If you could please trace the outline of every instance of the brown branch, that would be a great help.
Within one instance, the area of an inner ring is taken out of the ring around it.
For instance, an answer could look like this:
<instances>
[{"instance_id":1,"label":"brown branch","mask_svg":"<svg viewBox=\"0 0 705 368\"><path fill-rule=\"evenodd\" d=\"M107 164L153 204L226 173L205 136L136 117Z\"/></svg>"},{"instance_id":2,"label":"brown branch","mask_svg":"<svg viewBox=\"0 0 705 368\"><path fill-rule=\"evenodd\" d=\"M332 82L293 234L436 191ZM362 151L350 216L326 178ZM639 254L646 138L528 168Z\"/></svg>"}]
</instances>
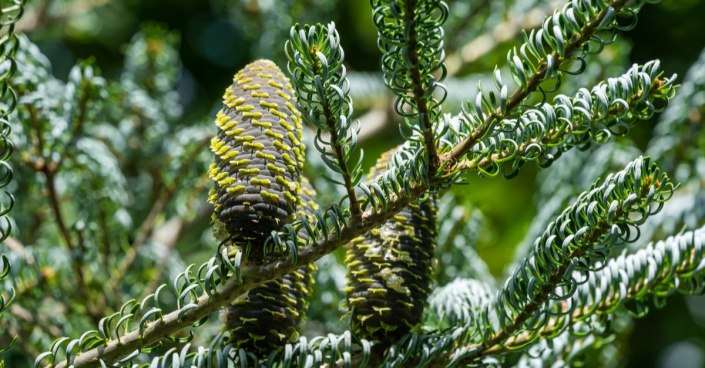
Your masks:
<instances>
[{"instance_id":1,"label":"brown branch","mask_svg":"<svg viewBox=\"0 0 705 368\"><path fill-rule=\"evenodd\" d=\"M70 254L72 261L72 268L78 282L77 289L78 294L86 303L86 308L90 316L96 323L102 318L101 313L90 305L86 288L86 282L82 262L77 256L86 254L86 249L82 242L78 242L78 250L72 239L61 209L60 196L57 189L55 178L61 161L65 156L64 154L57 164L52 163L48 157L44 156L44 151L46 143L43 138L43 130L36 109L33 105L29 104L27 107L31 124L37 137L38 154L41 160L35 164L35 169L42 173L45 178L51 210L54 216L56 224ZM88 98L85 96L81 103L81 111L78 125L82 125L85 115ZM77 129L73 132L77 133Z\"/></svg>"},{"instance_id":2,"label":"brown branch","mask_svg":"<svg viewBox=\"0 0 705 368\"><path fill-rule=\"evenodd\" d=\"M43 135L43 131L37 113L36 108L31 104L27 105L30 123L36 134L37 142L38 156L40 157L40 161L35 161L34 166L35 170L40 171L46 166L46 160L44 154L44 149L45 145Z\"/></svg>"},{"instance_id":3,"label":"brown branch","mask_svg":"<svg viewBox=\"0 0 705 368\"><path fill-rule=\"evenodd\" d=\"M67 153L78 141L82 132L86 117L88 105L91 95L88 87L91 85L85 82L82 82L84 88L82 97L79 102L79 115L73 128L68 142L63 146L64 154L60 156L58 161L55 166L54 171L58 170L68 155Z\"/></svg>"},{"instance_id":4,"label":"brown branch","mask_svg":"<svg viewBox=\"0 0 705 368\"><path fill-rule=\"evenodd\" d=\"M580 32L576 33L566 44L564 53L567 57L561 57L557 51L551 54L555 62L554 69L558 69L577 49L590 40L597 30L600 24L607 14L607 10L603 10L595 16L593 20L581 28ZM530 94L534 92L543 81L546 76L547 71L547 63L543 59L535 73L530 76L526 87L521 87L515 91L507 102L506 110L507 114L512 111L522 103ZM465 154L471 150L477 140L483 137L477 135L481 131L476 131L458 144L449 151L441 156L441 161L452 163L458 162ZM482 125L486 127L491 127L505 115L499 107L486 117ZM615 0L611 6L617 14L628 0ZM486 132L491 129L485 129Z\"/></svg>"},{"instance_id":5,"label":"brown branch","mask_svg":"<svg viewBox=\"0 0 705 368\"><path fill-rule=\"evenodd\" d=\"M410 75L413 87L412 93L418 114L423 117L423 125L422 130L426 151L429 156L429 177L434 176L440 166L439 158L434 136L433 125L426 102L421 73L419 66L419 57L418 52L419 42L417 38L417 34L416 27L409 27L409 49L408 54L409 60L413 66L410 70ZM415 14L414 10L416 5L414 0L405 0L405 17L404 21L408 24L415 24Z\"/></svg>"},{"instance_id":6,"label":"brown branch","mask_svg":"<svg viewBox=\"0 0 705 368\"><path fill-rule=\"evenodd\" d=\"M291 254L285 258L262 266L248 264L241 267L241 275L244 283L238 283L235 277L230 278L217 288L217 292L211 298L207 294L199 297L196 303L197 307L188 311L179 319L179 311L172 312L164 316L163 321L158 320L147 324L141 337L136 329L117 340L112 340L101 346L82 353L76 357L72 364L74 368L95 367L100 367L99 360L110 362L136 350L155 343L171 335L220 309L236 297L245 293L251 289L266 281L279 277L295 269L297 265L292 265ZM421 184L412 190L411 195L393 199L388 205L388 212L373 212L369 210L364 213L362 223L358 223L354 220L341 231L340 238L334 232L326 239L319 240L314 246L307 247L299 251L298 264L305 264L313 262L388 219L407 205L429 188ZM53 367L60 368L67 368L65 362L61 362Z\"/></svg>"},{"instance_id":7,"label":"brown branch","mask_svg":"<svg viewBox=\"0 0 705 368\"><path fill-rule=\"evenodd\" d=\"M47 168L50 166L44 166L42 171L46 179L50 204L59 230L70 252L74 253L75 248L61 211L61 207L55 181L54 171Z\"/></svg>"},{"instance_id":8,"label":"brown branch","mask_svg":"<svg viewBox=\"0 0 705 368\"><path fill-rule=\"evenodd\" d=\"M523 156L531 145L535 143L540 143L545 146L558 141L562 141L565 135L582 131L588 128L583 126L571 127L567 126L563 129L554 129L547 132L542 140L535 139L519 144L517 149L515 155L519 157ZM511 156L512 152L501 151L484 157L477 161L463 161L457 164L455 168L461 171L475 170L479 168L484 168L498 161ZM654 92L663 85L663 81L659 78L654 78L649 89L640 91L635 95L629 99L628 104L630 110L635 108L641 100L644 95ZM615 104L604 113L598 112L585 121L589 125L604 121L619 113L622 108L621 105Z\"/></svg>"},{"instance_id":9,"label":"brown branch","mask_svg":"<svg viewBox=\"0 0 705 368\"><path fill-rule=\"evenodd\" d=\"M50 166L44 166L42 171L45 175L49 196L50 205L54 214L57 225L71 255L73 270L77 278L77 291L80 297L86 302L85 306L89 314L96 324L102 317L101 313L90 305L90 299L86 288L87 284L84 273L82 261L78 255L82 256L86 254L86 250L82 242L79 242L79 250L72 240L61 211L58 192L56 188L55 177L55 171L49 169Z\"/></svg>"},{"instance_id":10,"label":"brown branch","mask_svg":"<svg viewBox=\"0 0 705 368\"><path fill-rule=\"evenodd\" d=\"M114 277L110 277L111 281L107 289L117 294L117 289L122 281L128 270L133 266L137 259L141 248L149 238L157 222L157 218L176 193L179 186L178 182L168 185L164 183L163 177L160 177L160 181L162 190L158 190L159 194L148 214L138 230L133 243L128 253L119 269ZM175 178L185 178L190 163L194 161L201 152L201 148L209 141L209 138L205 138L195 144L193 149L189 153L176 174Z\"/></svg>"},{"instance_id":11,"label":"brown branch","mask_svg":"<svg viewBox=\"0 0 705 368\"><path fill-rule=\"evenodd\" d=\"M352 219L361 220L362 216L361 204L358 200L346 160L345 155L336 126L336 122L337 118L330 109L329 101L325 95L321 96L321 104L330 136L330 142L340 167L340 172L343 178L344 184L348 197ZM319 75L320 71L319 66L320 60L316 52L315 44L313 48L308 50L310 56L314 62L312 65L312 71L314 75Z\"/></svg>"}]
</instances>

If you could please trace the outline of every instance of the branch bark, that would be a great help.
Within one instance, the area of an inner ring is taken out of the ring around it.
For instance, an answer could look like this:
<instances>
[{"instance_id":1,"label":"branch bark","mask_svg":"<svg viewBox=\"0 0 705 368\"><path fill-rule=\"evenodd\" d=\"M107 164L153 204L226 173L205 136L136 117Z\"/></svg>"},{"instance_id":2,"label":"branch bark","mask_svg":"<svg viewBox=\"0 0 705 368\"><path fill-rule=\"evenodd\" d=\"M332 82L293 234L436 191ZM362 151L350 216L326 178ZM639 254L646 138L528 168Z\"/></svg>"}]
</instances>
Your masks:
<instances>
[{"instance_id":1,"label":"branch bark","mask_svg":"<svg viewBox=\"0 0 705 368\"><path fill-rule=\"evenodd\" d=\"M414 66L410 68L410 75L413 87L412 92L418 115L422 117L423 124L422 129L425 147L429 158L429 176L434 176L440 166L438 151L435 140L435 136L433 126L426 101L426 96L427 92L424 88L420 68L418 47L421 47L415 25L416 23L415 1L411 0L406 0L404 4L405 8L405 21L408 26L409 49L408 54L410 64ZM441 67L443 62L441 58Z\"/></svg>"},{"instance_id":2,"label":"branch bark","mask_svg":"<svg viewBox=\"0 0 705 368\"><path fill-rule=\"evenodd\" d=\"M65 361L48 367L65 368L71 365L75 368L100 367L100 360L110 362L120 358L134 351L153 344L167 337L213 313L229 303L234 298L267 281L281 276L296 269L298 265L292 265L291 254L285 258L262 266L254 265L243 265L241 272L243 283L239 283L234 276L217 288L217 292L211 298L207 294L200 297L197 302L197 307L188 311L179 319L179 311L172 312L164 316L163 321L158 320L147 324L141 337L138 330L134 330L118 339L111 340L107 344L77 355L72 363L67 365ZM313 246L307 247L300 251L298 257L298 264L312 263L358 236L390 218L427 190L427 186L421 184L412 190L411 196L393 198L388 205L388 211L375 213L369 210L364 213L361 224L352 219L350 224L342 230L340 237L333 233L327 239L319 241Z\"/></svg>"}]
</instances>

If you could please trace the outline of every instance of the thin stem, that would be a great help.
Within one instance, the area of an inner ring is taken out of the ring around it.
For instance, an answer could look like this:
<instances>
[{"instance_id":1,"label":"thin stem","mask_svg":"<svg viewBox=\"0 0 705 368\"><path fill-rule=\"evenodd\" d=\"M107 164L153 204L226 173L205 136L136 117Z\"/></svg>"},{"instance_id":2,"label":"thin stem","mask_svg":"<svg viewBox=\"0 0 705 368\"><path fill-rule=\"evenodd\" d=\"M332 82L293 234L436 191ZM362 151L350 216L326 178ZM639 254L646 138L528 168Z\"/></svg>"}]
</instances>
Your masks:
<instances>
[{"instance_id":1,"label":"thin stem","mask_svg":"<svg viewBox=\"0 0 705 368\"><path fill-rule=\"evenodd\" d=\"M361 219L362 215L361 205L357 197L347 165L347 163L344 158L343 146L339 142L339 137L335 128L329 119L327 123L330 129L331 141L333 147L341 169L344 182L349 199L352 217L355 218ZM324 106L324 112L329 113L327 106Z\"/></svg>"},{"instance_id":2,"label":"thin stem","mask_svg":"<svg viewBox=\"0 0 705 368\"><path fill-rule=\"evenodd\" d=\"M86 303L86 309L94 323L98 323L102 317L101 312L95 309L90 303L89 294L86 288L87 284L83 267L83 263L80 257L86 254L86 249L83 243L79 241L77 245L73 243L68 229L66 226L62 213L55 181L55 172L49 169L49 166L44 166L42 171L45 175L49 197L50 204L58 227L71 254L72 264L75 276L77 277L77 290L79 295Z\"/></svg>"},{"instance_id":3,"label":"thin stem","mask_svg":"<svg viewBox=\"0 0 705 368\"><path fill-rule=\"evenodd\" d=\"M338 118L334 116L331 110L325 94L321 96L321 104L330 136L330 143L334 150L343 178L350 205L351 216L359 221L362 217L361 205L357 197L347 163L345 158L345 154L341 142L341 138L338 132L336 125ZM314 62L312 66L312 71L314 75L319 75L320 71L319 66L320 59L314 50L309 50L310 56Z\"/></svg>"},{"instance_id":4,"label":"thin stem","mask_svg":"<svg viewBox=\"0 0 705 368\"><path fill-rule=\"evenodd\" d=\"M422 130L426 151L429 156L430 171L429 176L434 176L440 164L433 129L433 123L429 116L429 111L426 102L425 94L418 58L418 49L419 45L416 27L412 26L409 29L409 57L410 61L413 66L410 70L410 75L413 86L412 92L418 114L423 118L423 125ZM415 24L415 0L405 0L405 17L404 19L407 24Z\"/></svg>"},{"instance_id":5,"label":"thin stem","mask_svg":"<svg viewBox=\"0 0 705 368\"><path fill-rule=\"evenodd\" d=\"M45 145L43 137L43 132L37 113L36 108L32 104L27 105L31 124L36 133L38 153L42 161L37 164L39 171L46 164L44 156L44 149Z\"/></svg>"},{"instance_id":6,"label":"thin stem","mask_svg":"<svg viewBox=\"0 0 705 368\"><path fill-rule=\"evenodd\" d=\"M117 289L120 285L128 271L133 266L137 259L141 248L149 238L157 222L158 217L176 193L179 186L177 182L167 186L161 176L159 186L163 189L158 191L159 194L148 214L138 230L129 252L126 256L116 275L110 278L111 281L107 289L117 294ZM210 138L205 138L195 144L193 149L189 152L187 157L182 164L175 177L178 179L187 177L187 171L190 163L194 161L201 152L201 148Z\"/></svg>"},{"instance_id":7,"label":"thin stem","mask_svg":"<svg viewBox=\"0 0 705 368\"><path fill-rule=\"evenodd\" d=\"M47 186L50 204L59 230L69 250L73 253L75 250L75 246L72 241L70 234L61 211L61 207L59 201L59 195L56 188L55 175L52 170L47 169L48 166L44 166L43 172L47 182Z\"/></svg>"},{"instance_id":8,"label":"thin stem","mask_svg":"<svg viewBox=\"0 0 705 368\"><path fill-rule=\"evenodd\" d=\"M44 154L45 143L43 137L43 132L35 107L32 105L27 105L31 123L37 138L37 146L41 160L37 165L38 170L43 173L46 178L50 202L59 230L63 237L70 251L74 250L70 235L66 226L61 212L54 180L55 166L48 164L47 159Z\"/></svg>"},{"instance_id":9,"label":"thin stem","mask_svg":"<svg viewBox=\"0 0 705 368\"><path fill-rule=\"evenodd\" d=\"M56 164L55 170L58 170L68 155L67 154L68 150L72 148L78 141L83 130L83 128L86 118L88 103L90 101L91 93L89 93L89 88L87 88L91 85L83 81L83 85L84 89L82 98L79 102L79 115L74 126L72 131L70 135L69 141L63 146L64 154L60 156L59 160Z\"/></svg>"}]
</instances>

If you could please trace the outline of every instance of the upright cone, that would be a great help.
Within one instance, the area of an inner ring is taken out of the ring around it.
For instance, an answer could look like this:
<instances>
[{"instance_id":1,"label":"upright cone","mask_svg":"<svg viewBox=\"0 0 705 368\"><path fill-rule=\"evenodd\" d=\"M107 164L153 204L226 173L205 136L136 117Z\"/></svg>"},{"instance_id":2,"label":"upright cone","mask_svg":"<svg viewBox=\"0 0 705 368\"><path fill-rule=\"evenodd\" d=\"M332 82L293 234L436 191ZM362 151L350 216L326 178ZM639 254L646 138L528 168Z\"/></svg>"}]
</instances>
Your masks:
<instances>
[{"instance_id":1,"label":"upright cone","mask_svg":"<svg viewBox=\"0 0 705 368\"><path fill-rule=\"evenodd\" d=\"M228 342L232 343L235 347L244 349L264 356L287 343L298 339L301 326L305 320L305 312L308 307L307 297L311 294L315 267L312 263L287 274L280 279L273 280L251 290L245 297L237 299L223 311L222 316L225 327L229 332ZM313 213L317 208L315 200L315 192L305 177L302 182L301 201L298 212L300 216L309 216L309 220L313 220ZM299 231L299 240L302 245L309 241L308 233L303 229Z\"/></svg>"},{"instance_id":2,"label":"upright cone","mask_svg":"<svg viewBox=\"0 0 705 368\"><path fill-rule=\"evenodd\" d=\"M275 64L266 60L258 60L236 74L233 84L227 88L223 100L224 106L217 116L218 135L211 141L211 148L216 157L208 173L215 183L208 200L214 204L214 237L228 247L231 258L250 247L249 261L257 263L266 262L263 245L268 236L299 216L312 216L316 206L313 188L301 175L304 162L305 148L302 142L301 116L294 106L295 98L290 83ZM305 265L281 278L269 281L233 301L221 314L224 327L229 333L227 340L236 347L263 356L289 342L297 339L308 303L306 298L312 291L314 265ZM309 235L304 231L299 234L300 245L305 245Z\"/></svg>"},{"instance_id":3,"label":"upright cone","mask_svg":"<svg viewBox=\"0 0 705 368\"><path fill-rule=\"evenodd\" d=\"M304 148L302 142L302 130L300 113L295 109L293 91L288 80L273 62L266 60L259 60L248 65L236 74L232 85L226 89L223 99L224 107L217 113L216 124L219 129L210 146L216 157L209 170L209 175L215 183L208 200L215 205L214 220L221 221L233 242L262 241L273 231L294 220L298 201L299 178L304 162ZM253 249L254 258L260 257L257 249Z\"/></svg>"},{"instance_id":4,"label":"upright cone","mask_svg":"<svg viewBox=\"0 0 705 368\"><path fill-rule=\"evenodd\" d=\"M390 343L420 324L429 293L432 276L431 272L437 235L435 198L430 196L425 201L411 204L381 226L352 241L345 260L348 268L348 286L346 290L346 305L351 316L351 329L358 337ZM383 170L394 152L387 152L379 160L370 175L370 180Z\"/></svg>"}]
</instances>

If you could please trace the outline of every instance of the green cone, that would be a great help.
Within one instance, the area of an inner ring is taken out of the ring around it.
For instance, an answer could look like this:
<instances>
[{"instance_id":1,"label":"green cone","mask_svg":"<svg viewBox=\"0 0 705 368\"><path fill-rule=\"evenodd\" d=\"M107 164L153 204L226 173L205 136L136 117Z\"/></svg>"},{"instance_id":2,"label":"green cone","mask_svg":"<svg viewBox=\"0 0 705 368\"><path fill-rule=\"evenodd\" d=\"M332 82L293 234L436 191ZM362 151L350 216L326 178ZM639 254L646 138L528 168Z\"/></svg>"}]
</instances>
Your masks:
<instances>
[{"instance_id":1,"label":"green cone","mask_svg":"<svg viewBox=\"0 0 705 368\"><path fill-rule=\"evenodd\" d=\"M409 332L413 328L420 324L429 293L432 276L432 266L437 235L435 199L432 195L427 200L409 205L379 228L372 230L351 242L345 259L348 269L348 284L345 304L349 310L352 331L360 338L390 342ZM383 170L393 153L388 151L378 161L370 176L372 178Z\"/></svg>"}]
</instances>

